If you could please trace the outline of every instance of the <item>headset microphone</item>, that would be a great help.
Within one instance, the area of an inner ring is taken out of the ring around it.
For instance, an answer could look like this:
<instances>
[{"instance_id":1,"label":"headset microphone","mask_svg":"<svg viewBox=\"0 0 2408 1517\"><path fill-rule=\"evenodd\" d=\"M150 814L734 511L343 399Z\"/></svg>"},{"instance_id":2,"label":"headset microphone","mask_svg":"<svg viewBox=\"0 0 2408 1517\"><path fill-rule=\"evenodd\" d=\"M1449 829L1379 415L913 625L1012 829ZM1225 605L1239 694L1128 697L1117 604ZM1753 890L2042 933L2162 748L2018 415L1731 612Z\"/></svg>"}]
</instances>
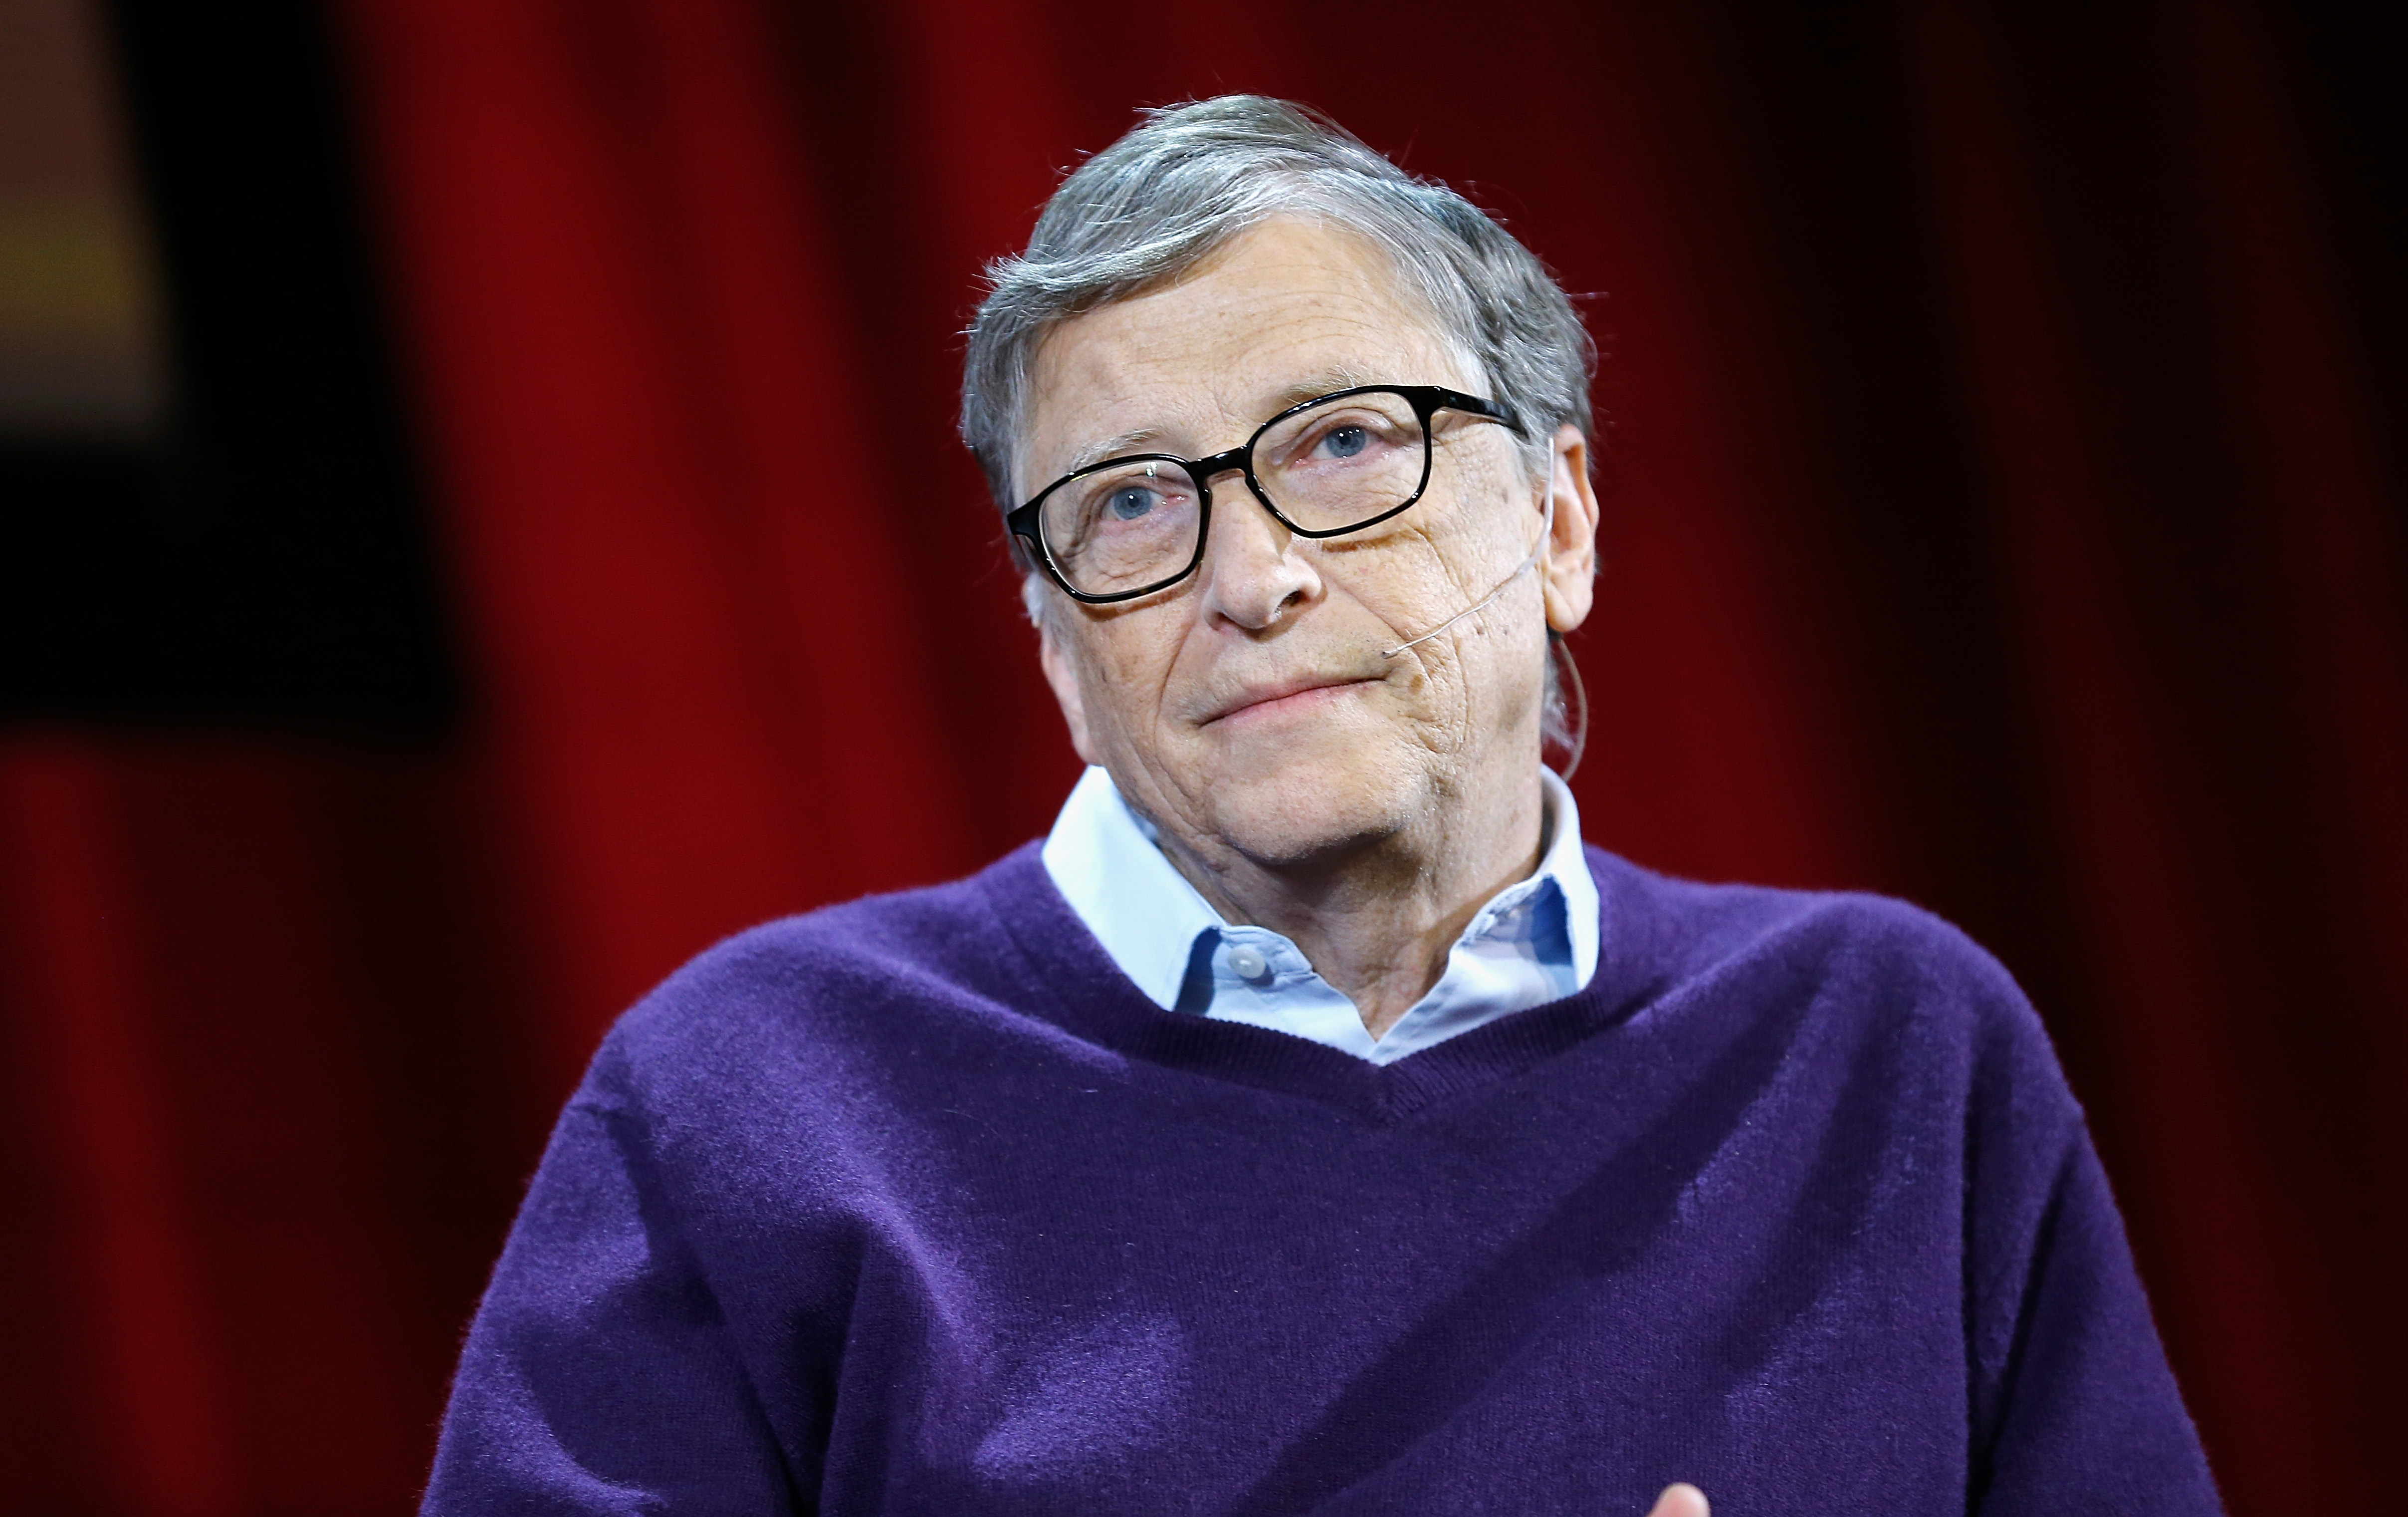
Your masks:
<instances>
[{"instance_id":1,"label":"headset microphone","mask_svg":"<svg viewBox=\"0 0 2408 1517\"><path fill-rule=\"evenodd\" d=\"M1393 647L1382 650L1381 657L1384 659L1392 658L1412 648L1437 636L1457 623L1489 606L1516 580L1538 562L1552 537L1553 499L1551 490L1545 510L1545 520L1541 533L1524 560L1484 598L1416 637Z\"/></svg>"}]
</instances>

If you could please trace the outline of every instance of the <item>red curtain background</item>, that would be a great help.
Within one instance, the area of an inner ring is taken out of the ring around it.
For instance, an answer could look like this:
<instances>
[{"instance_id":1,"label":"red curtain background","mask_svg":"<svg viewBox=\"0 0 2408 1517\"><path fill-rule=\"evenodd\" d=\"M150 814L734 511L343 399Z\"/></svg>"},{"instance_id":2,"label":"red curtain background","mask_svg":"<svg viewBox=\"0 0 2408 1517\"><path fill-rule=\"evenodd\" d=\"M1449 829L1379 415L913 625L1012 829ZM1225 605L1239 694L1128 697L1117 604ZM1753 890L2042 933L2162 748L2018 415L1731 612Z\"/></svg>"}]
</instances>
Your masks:
<instances>
[{"instance_id":1,"label":"red curtain background","mask_svg":"<svg viewBox=\"0 0 2408 1517\"><path fill-rule=\"evenodd\" d=\"M2408 1144L2408 621L2390 388L2289 34L2238 0L2068 10L1944 3L1742 19L1733 7L1599 5L1125 7L1077 0L903 0L862 8L705 0L345 0L358 128L476 696L460 731L419 738L22 731L0 737L0 1166L10 1192L0 1508L153 1513L402 1511L414 1500L459 1334L553 1109L615 1011L713 938L774 914L964 873L1044 829L1074 773L976 474L950 433L958 340L981 262L1015 246L1061 167L1125 129L1133 105L1244 88L1302 98L1499 211L1581 294L1607 355L1603 608L1577 643L1598 715L1579 789L1592 839L1677 873L1899 892L1965 923L2033 990L2093 1115L2173 1358L2235 1512L2386 1507L2408 1330L2398 1265Z\"/></svg>"}]
</instances>

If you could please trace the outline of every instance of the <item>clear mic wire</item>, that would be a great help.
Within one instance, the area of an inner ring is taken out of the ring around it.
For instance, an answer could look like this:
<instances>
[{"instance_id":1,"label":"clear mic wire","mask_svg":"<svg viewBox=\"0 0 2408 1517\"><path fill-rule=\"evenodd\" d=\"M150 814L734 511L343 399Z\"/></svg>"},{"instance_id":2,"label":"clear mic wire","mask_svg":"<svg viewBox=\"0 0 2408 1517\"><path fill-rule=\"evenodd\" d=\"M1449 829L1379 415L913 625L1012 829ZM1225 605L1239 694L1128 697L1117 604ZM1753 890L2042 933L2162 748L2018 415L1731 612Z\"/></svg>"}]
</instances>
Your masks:
<instances>
[{"instance_id":1,"label":"clear mic wire","mask_svg":"<svg viewBox=\"0 0 2408 1517\"><path fill-rule=\"evenodd\" d=\"M1457 623L1490 605L1529 567L1532 560L1526 560L1523 565L1482 600L1415 638L1382 652L1383 659L1392 658L1412 648L1437 636Z\"/></svg>"},{"instance_id":2,"label":"clear mic wire","mask_svg":"<svg viewBox=\"0 0 2408 1517\"><path fill-rule=\"evenodd\" d=\"M1516 580L1538 562L1552 536L1553 496L1550 490L1541 531L1524 560L1483 599L1416 637L1393 647L1382 650L1381 657L1388 659L1437 636L1457 623L1489 606Z\"/></svg>"},{"instance_id":3,"label":"clear mic wire","mask_svg":"<svg viewBox=\"0 0 2408 1517\"><path fill-rule=\"evenodd\" d=\"M1569 756L1559 776L1569 784L1581 765L1589 733L1591 711L1583 678L1575 657L1565 636L1550 632L1550 658L1560 653L1562 665L1569 673L1571 697L1578 701L1578 718L1571 730Z\"/></svg>"}]
</instances>

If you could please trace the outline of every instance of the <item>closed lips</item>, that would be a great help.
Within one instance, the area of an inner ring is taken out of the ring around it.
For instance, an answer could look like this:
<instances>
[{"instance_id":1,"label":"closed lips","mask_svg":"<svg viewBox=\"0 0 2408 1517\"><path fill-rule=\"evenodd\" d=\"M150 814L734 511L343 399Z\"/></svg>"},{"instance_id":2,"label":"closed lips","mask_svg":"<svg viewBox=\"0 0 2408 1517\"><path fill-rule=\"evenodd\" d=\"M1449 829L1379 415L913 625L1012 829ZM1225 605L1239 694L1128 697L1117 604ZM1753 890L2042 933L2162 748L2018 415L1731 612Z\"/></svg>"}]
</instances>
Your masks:
<instances>
[{"instance_id":1,"label":"closed lips","mask_svg":"<svg viewBox=\"0 0 2408 1517\"><path fill-rule=\"evenodd\" d=\"M1376 676L1319 675L1303 677L1248 688L1212 711L1199 725L1209 725L1253 709L1316 691L1374 682Z\"/></svg>"}]
</instances>

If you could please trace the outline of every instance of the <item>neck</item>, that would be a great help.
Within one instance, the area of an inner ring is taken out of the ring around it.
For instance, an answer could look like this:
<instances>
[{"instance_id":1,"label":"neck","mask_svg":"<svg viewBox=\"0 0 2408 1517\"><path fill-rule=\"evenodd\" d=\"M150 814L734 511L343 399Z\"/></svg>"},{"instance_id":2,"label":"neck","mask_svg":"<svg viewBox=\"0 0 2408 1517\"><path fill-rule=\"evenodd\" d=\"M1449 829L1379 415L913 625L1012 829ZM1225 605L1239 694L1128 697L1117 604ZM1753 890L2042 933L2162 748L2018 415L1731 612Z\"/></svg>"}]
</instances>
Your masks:
<instances>
[{"instance_id":1,"label":"neck","mask_svg":"<svg viewBox=\"0 0 2408 1517\"><path fill-rule=\"evenodd\" d=\"M1391 832L1297 863L1267 864L1230 850L1197 848L1164 828L1159 842L1166 856L1227 921L1267 927L1294 941L1322 977L1353 1001L1373 1038L1383 1035L1441 977L1452 946L1483 904L1537 869L1544 843L1544 794L1533 764L1513 779L1482 787L1474 793L1447 797Z\"/></svg>"}]
</instances>

